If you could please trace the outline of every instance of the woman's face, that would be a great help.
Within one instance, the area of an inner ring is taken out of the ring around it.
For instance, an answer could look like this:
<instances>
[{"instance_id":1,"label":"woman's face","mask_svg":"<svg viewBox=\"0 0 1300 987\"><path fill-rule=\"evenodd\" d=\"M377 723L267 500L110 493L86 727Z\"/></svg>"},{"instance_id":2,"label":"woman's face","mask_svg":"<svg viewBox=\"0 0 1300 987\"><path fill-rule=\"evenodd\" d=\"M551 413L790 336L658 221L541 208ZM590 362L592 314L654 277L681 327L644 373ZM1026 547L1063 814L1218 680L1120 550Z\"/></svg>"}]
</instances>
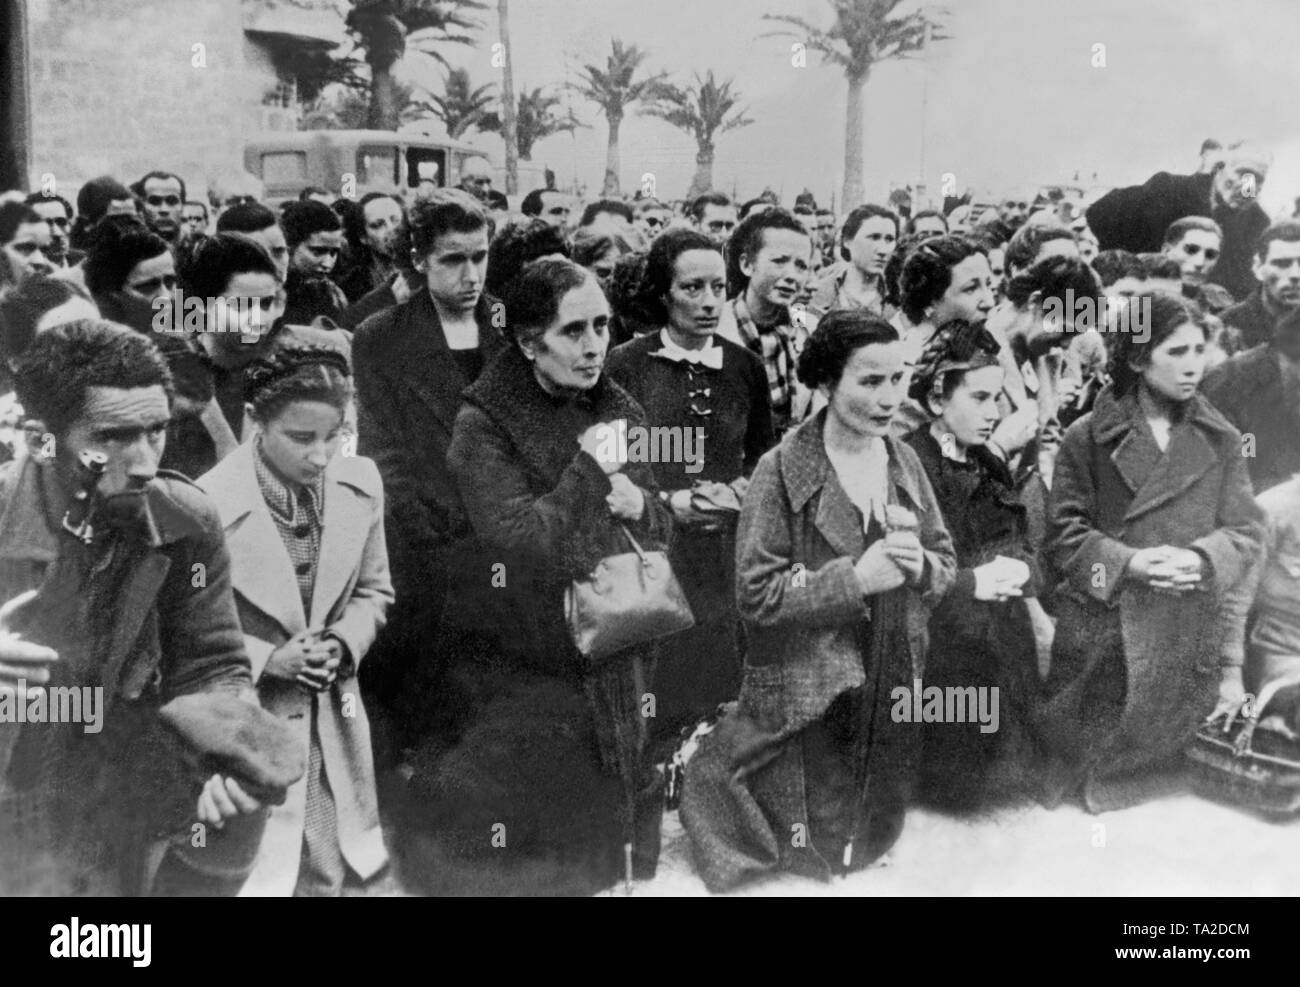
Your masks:
<instances>
[{"instance_id":1,"label":"woman's face","mask_svg":"<svg viewBox=\"0 0 1300 987\"><path fill-rule=\"evenodd\" d=\"M386 196L372 200L365 205L363 213L366 241L370 249L382 257L390 258L393 254L396 237L402 221L402 211L400 205L393 199Z\"/></svg>"},{"instance_id":2,"label":"woman's face","mask_svg":"<svg viewBox=\"0 0 1300 987\"><path fill-rule=\"evenodd\" d=\"M176 275L174 259L170 251L165 251L158 256L140 261L131 270L125 279L124 288L130 294L144 301L151 303L157 299L168 297L169 293L176 285Z\"/></svg>"},{"instance_id":3,"label":"woman's face","mask_svg":"<svg viewBox=\"0 0 1300 987\"><path fill-rule=\"evenodd\" d=\"M540 337L523 341L522 348L548 389L564 391L585 391L595 386L599 380L609 342L609 305L595 279L588 279L580 286L570 290L561 298L556 318Z\"/></svg>"},{"instance_id":4,"label":"woman's face","mask_svg":"<svg viewBox=\"0 0 1300 987\"><path fill-rule=\"evenodd\" d=\"M283 314L285 301L282 286L275 276L261 272L244 272L233 275L227 284L225 296L210 300L207 309L207 328L210 333L218 334L219 339L237 336L240 342L254 343L271 330L274 322Z\"/></svg>"},{"instance_id":5,"label":"woman's face","mask_svg":"<svg viewBox=\"0 0 1300 987\"><path fill-rule=\"evenodd\" d=\"M608 292L611 279L620 256L619 250L615 247L611 247L604 255L593 262L588 269L594 274L603 292Z\"/></svg>"},{"instance_id":6,"label":"woman's face","mask_svg":"<svg viewBox=\"0 0 1300 987\"><path fill-rule=\"evenodd\" d=\"M900 341L859 346L850 356L838 381L828 395L828 414L849 431L864 437L882 437L888 434L893 417L904 397L903 384L905 369L903 346Z\"/></svg>"},{"instance_id":7,"label":"woman's face","mask_svg":"<svg viewBox=\"0 0 1300 987\"><path fill-rule=\"evenodd\" d=\"M997 399L1002 387L1004 371L1000 366L988 366L963 372L962 379L947 399L938 399L940 432L952 436L951 441L960 449L984 445L989 439L999 419Z\"/></svg>"},{"instance_id":8,"label":"woman's face","mask_svg":"<svg viewBox=\"0 0 1300 987\"><path fill-rule=\"evenodd\" d=\"M339 231L320 231L312 234L295 248L290 258L290 268L302 274L313 275L328 275L334 268L343 246L343 234Z\"/></svg>"},{"instance_id":9,"label":"woman's face","mask_svg":"<svg viewBox=\"0 0 1300 987\"><path fill-rule=\"evenodd\" d=\"M896 245L896 229L893 221L880 216L871 216L864 220L851 240L846 244L852 263L866 276L871 277L881 274Z\"/></svg>"},{"instance_id":10,"label":"woman's face","mask_svg":"<svg viewBox=\"0 0 1300 987\"><path fill-rule=\"evenodd\" d=\"M1204 374L1206 365L1206 340L1204 330L1190 322L1177 328L1158 345L1149 351L1149 361L1144 365L1133 365L1133 369L1139 372L1146 388L1156 396L1172 402L1181 403L1191 399L1195 393Z\"/></svg>"},{"instance_id":11,"label":"woman's face","mask_svg":"<svg viewBox=\"0 0 1300 987\"><path fill-rule=\"evenodd\" d=\"M670 328L683 335L705 337L712 334L718 326L721 308L725 299L725 264L721 254L712 250L688 250L677 256L672 283L664 300Z\"/></svg>"},{"instance_id":12,"label":"woman's face","mask_svg":"<svg viewBox=\"0 0 1300 987\"><path fill-rule=\"evenodd\" d=\"M294 483L310 485L320 476L340 448L343 412L327 402L300 400L289 403L267 421L260 423L261 446L266 459L280 476Z\"/></svg>"},{"instance_id":13,"label":"woman's face","mask_svg":"<svg viewBox=\"0 0 1300 987\"><path fill-rule=\"evenodd\" d=\"M956 264L951 271L951 282L944 294L935 305L930 319L937 327L953 319L962 319L974 324L983 325L995 303L992 273L987 259L982 253L976 253Z\"/></svg>"}]
</instances>

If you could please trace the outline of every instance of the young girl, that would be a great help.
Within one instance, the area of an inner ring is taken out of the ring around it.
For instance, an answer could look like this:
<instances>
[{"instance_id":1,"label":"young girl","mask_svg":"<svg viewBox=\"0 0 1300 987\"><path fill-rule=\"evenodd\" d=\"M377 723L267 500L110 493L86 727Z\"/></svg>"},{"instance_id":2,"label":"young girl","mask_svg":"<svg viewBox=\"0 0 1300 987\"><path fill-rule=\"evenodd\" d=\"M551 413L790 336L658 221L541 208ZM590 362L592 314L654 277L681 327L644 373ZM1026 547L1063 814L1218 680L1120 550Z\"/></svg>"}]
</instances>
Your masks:
<instances>
[{"instance_id":1,"label":"young girl","mask_svg":"<svg viewBox=\"0 0 1300 987\"><path fill-rule=\"evenodd\" d=\"M310 754L307 776L290 790L286 803L273 809L254 870L242 893L264 895L338 896L348 875L367 881L387 863L378 816L369 726L356 679L357 668L383 624L392 598L383 526L382 482L369 458L338 456L344 412L352 393L345 357L332 349L286 348L252 363L246 373L247 412L256 434L199 481L219 508L231 557L236 600L255 679L264 707L298 724Z\"/></svg>"},{"instance_id":2,"label":"young girl","mask_svg":"<svg viewBox=\"0 0 1300 987\"><path fill-rule=\"evenodd\" d=\"M1026 510L1017 497L1010 469L986 446L1001 417L998 404L1004 377L997 340L986 329L958 320L941 327L924 352L912 377L911 397L936 418L906 438L925 468L955 545L958 568L954 586L934 610L930 622L931 644L924 685L982 689L998 697L996 730L978 722L926 724L920 790L926 801L954 808L976 808L994 785L1003 792L1016 786L1015 769L1030 701L1038 681L1034 633L1026 603L1036 592ZM996 780L989 775L1000 766L1010 769Z\"/></svg>"},{"instance_id":3,"label":"young girl","mask_svg":"<svg viewBox=\"0 0 1300 987\"><path fill-rule=\"evenodd\" d=\"M1216 702L1216 691L1240 693L1240 672L1230 656L1235 645L1239 653L1243 616L1226 596L1260 556L1263 539L1262 515L1252 498L1240 434L1196 391L1205 368L1206 330L1198 315L1178 297L1157 293L1135 297L1132 303L1149 307L1148 333L1116 333L1109 367L1112 382L1098 397L1093 411L1070 426L1062 443L1050 499L1044 556L1058 582L1057 628L1045 702L1037 721L1048 762L1044 800L1051 804L1080 791L1091 812L1123 807L1150 797L1158 768L1177 757Z\"/></svg>"}]
</instances>

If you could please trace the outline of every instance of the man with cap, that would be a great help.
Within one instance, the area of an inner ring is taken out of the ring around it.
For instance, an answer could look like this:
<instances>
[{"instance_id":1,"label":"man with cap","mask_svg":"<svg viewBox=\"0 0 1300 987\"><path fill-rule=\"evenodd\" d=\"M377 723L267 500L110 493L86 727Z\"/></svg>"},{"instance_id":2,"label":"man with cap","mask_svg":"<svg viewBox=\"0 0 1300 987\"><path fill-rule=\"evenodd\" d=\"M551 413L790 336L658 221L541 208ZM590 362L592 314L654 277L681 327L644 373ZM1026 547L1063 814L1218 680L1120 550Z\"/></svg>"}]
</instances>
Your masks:
<instances>
[{"instance_id":1,"label":"man with cap","mask_svg":"<svg viewBox=\"0 0 1300 987\"><path fill-rule=\"evenodd\" d=\"M1240 301L1258 285L1252 271L1252 250L1260 234L1269 224L1269 217L1256 201L1272 160L1269 151L1241 142L1221 151L1210 172L1184 176L1159 172L1142 185L1112 190L1087 209L1088 226L1095 233L1101 250L1122 249L1137 253L1161 251L1165 232L1174 221L1187 216L1204 216L1213 219L1223 230L1221 253L1207 280L1223 286Z\"/></svg>"}]
</instances>

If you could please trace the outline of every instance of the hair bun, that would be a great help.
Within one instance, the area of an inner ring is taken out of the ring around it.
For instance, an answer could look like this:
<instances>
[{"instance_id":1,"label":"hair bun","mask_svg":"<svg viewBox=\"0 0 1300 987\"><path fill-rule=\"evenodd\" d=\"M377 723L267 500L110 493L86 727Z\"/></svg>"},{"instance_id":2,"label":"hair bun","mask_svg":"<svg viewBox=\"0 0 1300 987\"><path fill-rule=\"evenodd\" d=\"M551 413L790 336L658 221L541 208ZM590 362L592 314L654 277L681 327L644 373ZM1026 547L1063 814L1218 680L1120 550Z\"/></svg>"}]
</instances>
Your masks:
<instances>
[{"instance_id":1,"label":"hair bun","mask_svg":"<svg viewBox=\"0 0 1300 987\"><path fill-rule=\"evenodd\" d=\"M277 348L267 355L254 360L244 369L244 399L252 403L260 392L279 381L289 378L304 368L316 366L334 368L346 377L350 375L350 367L343 353L330 347L318 345L302 345Z\"/></svg>"}]
</instances>

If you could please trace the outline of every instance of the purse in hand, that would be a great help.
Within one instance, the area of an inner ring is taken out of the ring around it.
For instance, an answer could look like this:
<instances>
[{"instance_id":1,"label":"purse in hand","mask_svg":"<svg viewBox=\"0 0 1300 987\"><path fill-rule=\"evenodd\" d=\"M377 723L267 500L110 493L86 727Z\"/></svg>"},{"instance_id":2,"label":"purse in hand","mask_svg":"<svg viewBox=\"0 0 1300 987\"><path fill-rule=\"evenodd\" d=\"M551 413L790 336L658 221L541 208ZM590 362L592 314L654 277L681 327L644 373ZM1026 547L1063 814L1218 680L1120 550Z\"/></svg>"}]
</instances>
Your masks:
<instances>
[{"instance_id":1,"label":"purse in hand","mask_svg":"<svg viewBox=\"0 0 1300 987\"><path fill-rule=\"evenodd\" d=\"M587 577L572 581L565 594L565 615L570 634L579 652L595 664L626 648L688 629L695 624L694 616L664 552L643 550L625 526L619 525L634 551L602 558Z\"/></svg>"}]
</instances>

